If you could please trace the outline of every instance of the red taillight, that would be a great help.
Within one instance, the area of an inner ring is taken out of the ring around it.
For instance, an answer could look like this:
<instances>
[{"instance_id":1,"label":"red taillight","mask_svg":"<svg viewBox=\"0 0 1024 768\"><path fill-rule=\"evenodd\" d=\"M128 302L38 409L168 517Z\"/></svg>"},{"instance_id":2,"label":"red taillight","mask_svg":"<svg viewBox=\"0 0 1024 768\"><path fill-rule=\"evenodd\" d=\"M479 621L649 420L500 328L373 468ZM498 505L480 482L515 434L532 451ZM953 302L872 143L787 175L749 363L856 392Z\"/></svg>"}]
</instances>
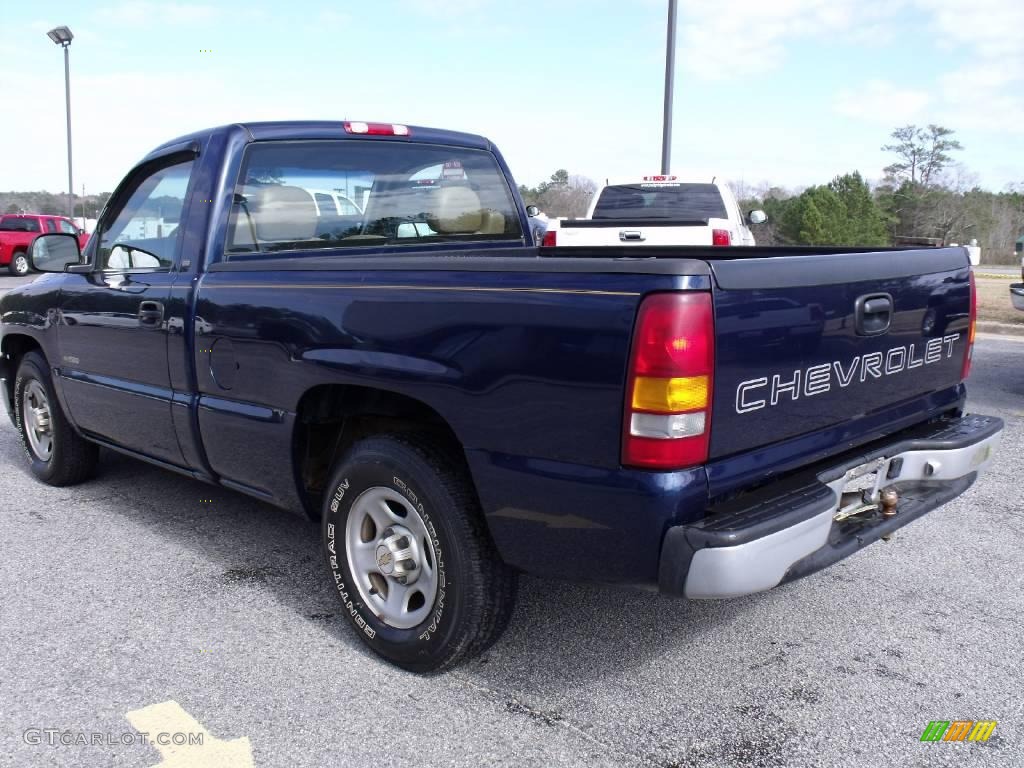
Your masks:
<instances>
[{"instance_id":1,"label":"red taillight","mask_svg":"<svg viewBox=\"0 0 1024 768\"><path fill-rule=\"evenodd\" d=\"M972 361L976 329L977 307L977 300L975 278L972 270L969 277L970 293L969 328L967 342L963 364L961 377L962 381L967 379L970 373Z\"/></svg>"},{"instance_id":2,"label":"red taillight","mask_svg":"<svg viewBox=\"0 0 1024 768\"><path fill-rule=\"evenodd\" d=\"M713 229L712 236L712 246L731 246L731 237L728 230L720 229Z\"/></svg>"},{"instance_id":3,"label":"red taillight","mask_svg":"<svg viewBox=\"0 0 1024 768\"><path fill-rule=\"evenodd\" d=\"M649 469L677 469L704 463L708 458L714 367L714 327L711 294L694 292L654 294L644 300L639 309L633 341L627 385L622 448L622 464Z\"/></svg>"},{"instance_id":4,"label":"red taillight","mask_svg":"<svg viewBox=\"0 0 1024 768\"><path fill-rule=\"evenodd\" d=\"M553 247L557 245L557 230L549 230L545 232L542 241L542 246L547 247Z\"/></svg>"},{"instance_id":5,"label":"red taillight","mask_svg":"<svg viewBox=\"0 0 1024 768\"><path fill-rule=\"evenodd\" d=\"M354 121L347 121L343 123L345 131L350 134L371 135L410 136L411 132L407 126L398 124L371 123Z\"/></svg>"}]
</instances>

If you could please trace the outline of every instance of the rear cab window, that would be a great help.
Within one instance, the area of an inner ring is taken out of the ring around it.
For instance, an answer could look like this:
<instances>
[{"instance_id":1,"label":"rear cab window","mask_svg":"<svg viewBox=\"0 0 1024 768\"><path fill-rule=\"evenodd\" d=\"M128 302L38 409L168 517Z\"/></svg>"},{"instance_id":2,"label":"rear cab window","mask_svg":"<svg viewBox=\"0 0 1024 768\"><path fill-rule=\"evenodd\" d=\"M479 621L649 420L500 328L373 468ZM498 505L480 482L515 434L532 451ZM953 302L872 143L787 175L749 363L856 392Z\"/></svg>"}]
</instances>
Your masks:
<instances>
[{"instance_id":1,"label":"rear cab window","mask_svg":"<svg viewBox=\"0 0 1024 768\"><path fill-rule=\"evenodd\" d=\"M728 213L720 192L716 184L660 182L608 186L604 188L596 204L592 219L649 219L702 220L714 218L727 219Z\"/></svg>"},{"instance_id":2,"label":"rear cab window","mask_svg":"<svg viewBox=\"0 0 1024 768\"><path fill-rule=\"evenodd\" d=\"M523 240L519 217L507 180L490 152L462 147L352 139L335 141L256 142L246 149L230 215L224 258L230 259L284 251L312 251L334 248Z\"/></svg>"}]
</instances>

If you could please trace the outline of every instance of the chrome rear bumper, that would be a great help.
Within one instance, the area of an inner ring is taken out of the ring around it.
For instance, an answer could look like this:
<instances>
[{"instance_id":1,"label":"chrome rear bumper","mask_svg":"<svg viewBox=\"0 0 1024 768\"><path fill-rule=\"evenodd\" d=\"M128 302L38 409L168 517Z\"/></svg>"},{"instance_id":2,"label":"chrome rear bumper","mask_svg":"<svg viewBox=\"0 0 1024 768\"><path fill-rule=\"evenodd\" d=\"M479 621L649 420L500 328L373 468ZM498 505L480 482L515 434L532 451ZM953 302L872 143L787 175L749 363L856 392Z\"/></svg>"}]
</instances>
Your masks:
<instances>
[{"instance_id":1,"label":"chrome rear bumper","mask_svg":"<svg viewBox=\"0 0 1024 768\"><path fill-rule=\"evenodd\" d=\"M698 524L671 528L666 535L662 553L659 579L662 591L681 593L693 599L734 597L762 591L822 569L902 527L964 492L990 463L1001 438L1002 421L996 418L970 415L920 430L816 472L813 476L788 480L717 510ZM867 496L876 501L881 488L895 487L901 499L894 516L885 516L879 509L837 521L844 486L869 462L877 477Z\"/></svg>"}]
</instances>

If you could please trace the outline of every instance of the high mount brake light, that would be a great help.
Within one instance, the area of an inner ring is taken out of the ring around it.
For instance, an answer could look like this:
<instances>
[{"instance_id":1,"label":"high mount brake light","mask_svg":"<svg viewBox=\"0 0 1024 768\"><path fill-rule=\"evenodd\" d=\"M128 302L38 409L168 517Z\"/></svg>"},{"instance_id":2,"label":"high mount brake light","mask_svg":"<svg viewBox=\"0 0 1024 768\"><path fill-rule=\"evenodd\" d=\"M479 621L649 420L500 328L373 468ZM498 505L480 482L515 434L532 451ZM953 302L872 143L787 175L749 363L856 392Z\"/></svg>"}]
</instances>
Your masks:
<instances>
[{"instance_id":1,"label":"high mount brake light","mask_svg":"<svg viewBox=\"0 0 1024 768\"><path fill-rule=\"evenodd\" d=\"M623 429L622 460L625 465L649 469L678 469L704 463L708 457L713 385L714 351L714 326L711 294L694 292L653 294L644 299L638 312L630 360Z\"/></svg>"},{"instance_id":2,"label":"high mount brake light","mask_svg":"<svg viewBox=\"0 0 1024 768\"><path fill-rule=\"evenodd\" d=\"M347 121L342 124L346 132L351 134L372 135L410 136L411 132L408 126L397 124L372 123L353 121Z\"/></svg>"},{"instance_id":3,"label":"high mount brake light","mask_svg":"<svg viewBox=\"0 0 1024 768\"><path fill-rule=\"evenodd\" d=\"M678 177L674 175L654 175L650 176L644 176L642 181L649 182L656 182L675 181Z\"/></svg>"}]
</instances>

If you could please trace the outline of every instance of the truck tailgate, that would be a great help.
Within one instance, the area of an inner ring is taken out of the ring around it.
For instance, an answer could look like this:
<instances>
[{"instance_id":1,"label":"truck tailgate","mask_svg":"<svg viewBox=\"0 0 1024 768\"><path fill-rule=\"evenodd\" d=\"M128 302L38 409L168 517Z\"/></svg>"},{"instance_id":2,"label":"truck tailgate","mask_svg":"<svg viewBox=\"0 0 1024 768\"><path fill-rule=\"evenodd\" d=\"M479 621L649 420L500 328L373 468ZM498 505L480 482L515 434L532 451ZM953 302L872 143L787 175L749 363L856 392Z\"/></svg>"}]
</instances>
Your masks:
<instances>
[{"instance_id":1,"label":"truck tailgate","mask_svg":"<svg viewBox=\"0 0 1024 768\"><path fill-rule=\"evenodd\" d=\"M964 249L957 248L833 254L709 261L713 271L716 333L716 359L710 456L713 460L844 424L847 444L833 446L840 451L878 431L877 414L895 406L922 401L922 412L937 402L933 395L944 390L955 392L961 383L970 326L970 270Z\"/></svg>"},{"instance_id":2,"label":"truck tailgate","mask_svg":"<svg viewBox=\"0 0 1024 768\"><path fill-rule=\"evenodd\" d=\"M579 219L560 221L559 226L559 246L605 246L612 245L635 246L712 246L712 232L714 228L727 229L731 227L727 220L705 219L688 221L657 219Z\"/></svg>"}]
</instances>

